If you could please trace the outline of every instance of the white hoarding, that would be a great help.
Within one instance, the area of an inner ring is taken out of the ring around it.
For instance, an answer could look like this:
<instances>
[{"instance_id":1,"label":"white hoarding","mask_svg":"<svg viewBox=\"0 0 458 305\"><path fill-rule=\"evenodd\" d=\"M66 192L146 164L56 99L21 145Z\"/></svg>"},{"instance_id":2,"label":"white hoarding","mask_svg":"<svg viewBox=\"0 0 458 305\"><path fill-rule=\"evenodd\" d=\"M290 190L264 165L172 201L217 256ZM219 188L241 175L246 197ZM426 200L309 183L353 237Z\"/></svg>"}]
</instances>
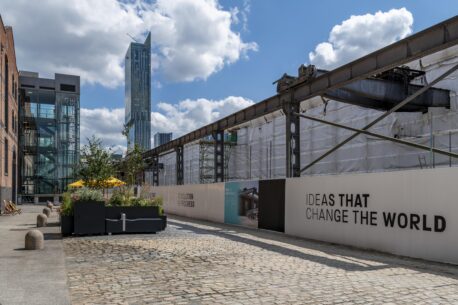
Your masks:
<instances>
[{"instance_id":1,"label":"white hoarding","mask_svg":"<svg viewBox=\"0 0 458 305\"><path fill-rule=\"evenodd\" d=\"M167 198L163 194L164 202L164 209L166 213L178 215L193 218L218 222L224 222L224 183L216 183L212 184L195 184L175 186L159 187L157 189L167 188ZM156 192L159 194L162 192L158 191Z\"/></svg>"},{"instance_id":2,"label":"white hoarding","mask_svg":"<svg viewBox=\"0 0 458 305\"><path fill-rule=\"evenodd\" d=\"M402 171L397 172L327 176L316 176L290 179L286 179L285 233L296 236L378 250L396 254L458 264L458 168L443 168L441 169Z\"/></svg>"}]
</instances>

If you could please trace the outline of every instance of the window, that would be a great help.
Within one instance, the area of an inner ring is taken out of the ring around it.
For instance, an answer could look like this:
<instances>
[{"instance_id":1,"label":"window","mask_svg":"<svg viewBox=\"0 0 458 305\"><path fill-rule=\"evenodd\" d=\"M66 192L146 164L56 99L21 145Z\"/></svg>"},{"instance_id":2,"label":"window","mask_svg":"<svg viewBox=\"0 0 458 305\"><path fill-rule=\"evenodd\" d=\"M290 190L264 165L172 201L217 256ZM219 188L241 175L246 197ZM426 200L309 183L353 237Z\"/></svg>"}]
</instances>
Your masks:
<instances>
[{"instance_id":1,"label":"window","mask_svg":"<svg viewBox=\"0 0 458 305\"><path fill-rule=\"evenodd\" d=\"M8 144L8 139L5 138L4 145L4 173L6 177L8 175L9 165L9 161Z\"/></svg>"},{"instance_id":2,"label":"window","mask_svg":"<svg viewBox=\"0 0 458 305\"><path fill-rule=\"evenodd\" d=\"M51 90L55 90L55 88L54 87L40 86L39 87L40 89Z\"/></svg>"},{"instance_id":3,"label":"window","mask_svg":"<svg viewBox=\"0 0 458 305\"><path fill-rule=\"evenodd\" d=\"M40 104L39 107L39 113L38 117L41 118L54 119L55 117L55 105L51 104Z\"/></svg>"},{"instance_id":4,"label":"window","mask_svg":"<svg viewBox=\"0 0 458 305\"><path fill-rule=\"evenodd\" d=\"M62 85L61 83L60 88L61 91L76 92L76 88L75 85L63 84Z\"/></svg>"}]
</instances>

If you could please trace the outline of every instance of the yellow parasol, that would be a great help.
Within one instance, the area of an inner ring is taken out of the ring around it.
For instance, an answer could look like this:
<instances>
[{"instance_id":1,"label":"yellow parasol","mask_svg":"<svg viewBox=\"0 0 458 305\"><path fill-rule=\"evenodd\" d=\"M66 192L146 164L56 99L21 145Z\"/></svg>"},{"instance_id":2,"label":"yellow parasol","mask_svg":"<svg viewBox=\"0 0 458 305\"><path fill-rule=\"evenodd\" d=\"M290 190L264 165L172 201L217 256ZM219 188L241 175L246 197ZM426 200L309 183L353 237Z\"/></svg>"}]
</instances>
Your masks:
<instances>
[{"instance_id":1,"label":"yellow parasol","mask_svg":"<svg viewBox=\"0 0 458 305\"><path fill-rule=\"evenodd\" d=\"M77 180L79 181L76 181L68 185L69 187L74 188L80 188L84 186L84 182L81 180Z\"/></svg>"},{"instance_id":2,"label":"yellow parasol","mask_svg":"<svg viewBox=\"0 0 458 305\"><path fill-rule=\"evenodd\" d=\"M126 184L126 183L114 177L111 177L101 182L100 185L102 185L107 188L110 188L122 186ZM78 180L68 185L69 187L74 188L80 188L85 186L83 180Z\"/></svg>"},{"instance_id":3,"label":"yellow parasol","mask_svg":"<svg viewBox=\"0 0 458 305\"><path fill-rule=\"evenodd\" d=\"M103 184L107 187L109 188L122 186L126 184L126 183L114 177L110 177L110 178L104 181Z\"/></svg>"}]
</instances>

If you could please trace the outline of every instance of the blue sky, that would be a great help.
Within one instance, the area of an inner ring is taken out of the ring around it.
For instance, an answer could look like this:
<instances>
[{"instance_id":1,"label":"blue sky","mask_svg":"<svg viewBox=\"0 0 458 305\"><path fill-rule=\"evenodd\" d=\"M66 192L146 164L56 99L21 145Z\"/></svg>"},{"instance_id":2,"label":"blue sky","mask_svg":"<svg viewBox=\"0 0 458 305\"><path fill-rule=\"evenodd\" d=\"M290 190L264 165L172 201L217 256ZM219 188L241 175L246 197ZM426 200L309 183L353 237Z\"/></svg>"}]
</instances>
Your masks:
<instances>
[{"instance_id":1,"label":"blue sky","mask_svg":"<svg viewBox=\"0 0 458 305\"><path fill-rule=\"evenodd\" d=\"M152 134L158 131L171 131L178 136L275 94L275 86L271 84L284 73L295 74L301 63L312 63L321 68L331 69L453 16L458 12L458 1L331 1L215 0L156 0L147 2L108 0L48 0L40 1L14 0L0 0L1 13L5 24L13 26L18 65L19 69L39 72L41 76L52 77L55 72L80 75L82 83L81 100L81 133L82 143L93 134L103 139L106 144L122 150L126 144L120 133L124 119L124 56L131 39L127 33L142 42L147 31L151 31L153 44L152 65Z\"/></svg>"},{"instance_id":2,"label":"blue sky","mask_svg":"<svg viewBox=\"0 0 458 305\"><path fill-rule=\"evenodd\" d=\"M212 99L221 99L230 95L247 97L255 101L259 101L275 93L275 87L271 83L285 72L293 74L301 63L308 62L308 54L319 43L326 40L332 27L353 15L360 15L404 7L412 13L414 18L413 31L416 32L455 15L458 11L458 1L441 1L437 2L425 1L279 1L253 0L250 4L251 8L248 17L248 30L244 32L241 25L234 27L239 30L243 39L249 41L255 41L259 46L259 51L250 53L248 59L243 59L226 67L219 72L211 76L205 81L200 80L192 82L178 83L162 81L160 70L152 74L153 81L161 80L162 88L152 88L152 109L157 111L157 102L164 101L175 103L185 99L207 98ZM83 86L81 105L88 108L105 107L124 107L124 86L109 90L99 85ZM241 1L227 1L219 1L224 8L230 8L239 5Z\"/></svg>"}]
</instances>

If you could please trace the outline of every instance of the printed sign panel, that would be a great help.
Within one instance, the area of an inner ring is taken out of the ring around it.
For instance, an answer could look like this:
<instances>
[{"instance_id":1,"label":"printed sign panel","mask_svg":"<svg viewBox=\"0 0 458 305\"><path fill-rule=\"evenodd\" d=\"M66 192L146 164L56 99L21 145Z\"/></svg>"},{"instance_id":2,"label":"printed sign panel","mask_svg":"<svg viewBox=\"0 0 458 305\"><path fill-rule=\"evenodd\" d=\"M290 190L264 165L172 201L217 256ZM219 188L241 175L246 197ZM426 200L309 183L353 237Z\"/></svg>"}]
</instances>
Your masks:
<instances>
[{"instance_id":1,"label":"printed sign panel","mask_svg":"<svg viewBox=\"0 0 458 305\"><path fill-rule=\"evenodd\" d=\"M458 244L456 240L458 233L458 168L444 168L443 169L417 170L382 173L303 177L286 180L285 232L290 235L378 250L396 254L458 264Z\"/></svg>"},{"instance_id":2,"label":"printed sign panel","mask_svg":"<svg viewBox=\"0 0 458 305\"><path fill-rule=\"evenodd\" d=\"M167 200L164 199L164 208L165 212L177 215L193 218L218 222L224 222L224 183L216 183L214 184L198 184L170 186L167 187Z\"/></svg>"},{"instance_id":3,"label":"printed sign panel","mask_svg":"<svg viewBox=\"0 0 458 305\"><path fill-rule=\"evenodd\" d=\"M237 182L227 182L225 185L224 212L224 222L230 224L240 225L244 226L258 228L259 190L259 181L239 181Z\"/></svg>"}]
</instances>

